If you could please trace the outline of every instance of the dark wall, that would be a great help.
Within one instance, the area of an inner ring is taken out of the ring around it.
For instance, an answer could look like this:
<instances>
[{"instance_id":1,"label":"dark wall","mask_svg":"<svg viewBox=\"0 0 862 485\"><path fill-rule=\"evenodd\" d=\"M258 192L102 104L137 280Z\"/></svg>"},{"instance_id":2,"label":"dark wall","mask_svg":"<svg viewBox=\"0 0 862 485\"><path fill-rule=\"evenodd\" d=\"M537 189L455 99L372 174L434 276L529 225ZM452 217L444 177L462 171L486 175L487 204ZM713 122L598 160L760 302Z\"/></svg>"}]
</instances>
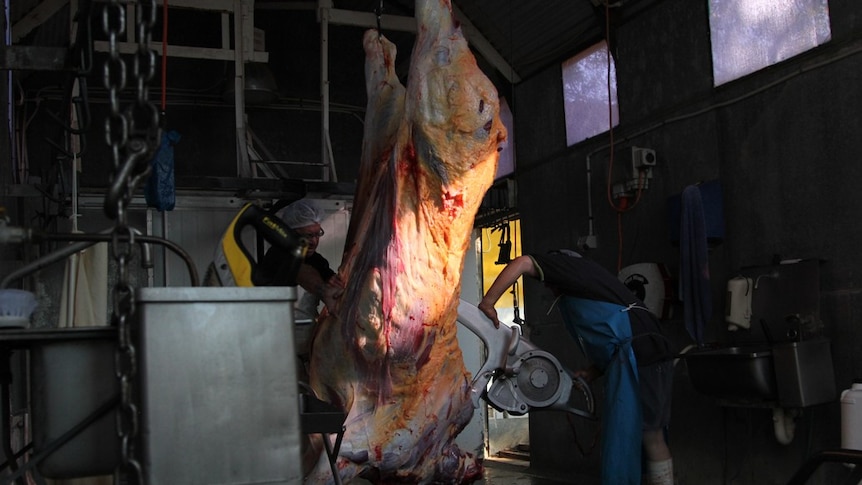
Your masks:
<instances>
[{"instance_id":1,"label":"dark wall","mask_svg":"<svg viewBox=\"0 0 862 485\"><path fill-rule=\"evenodd\" d=\"M669 239L668 198L701 181L719 180L722 188L726 233L722 243L712 247L709 258L714 310L706 332L708 341L764 340L760 327L730 335L723 322L725 282L743 268L771 263L774 256L820 259L820 312L824 335L831 339L836 384L840 390L862 374L862 331L855 321L862 315L861 255L856 247L862 231L853 183L862 176L856 144L861 129L862 8L857 0L830 0L833 42L812 52L718 88L712 87L707 1L664 0L639 17L615 28L614 41L621 123L614 131L614 179L619 173L626 148L635 145L655 149L658 159L650 186L635 208L619 216L606 200L610 162L607 133L566 148L559 67L551 68L517 85L513 106L518 155L518 208L522 218L522 241L525 252L575 245L590 228L589 206L599 246L586 254L611 269L642 261L665 263L673 276L679 271L679 251ZM769 408L727 407L693 389L683 360L677 364L671 441L679 483L784 483L793 469L814 451L839 445L838 401L803 409L792 444L776 443ZM273 106L248 108L249 124L279 160L318 161L321 157L319 27L312 11L256 11L256 26L265 30L271 66L279 86L281 101ZM166 126L183 136L175 150L178 177L234 176L236 156L233 107L221 99L229 62L168 60ZM332 142L340 181L355 179L360 149L364 103L362 28L331 27ZM597 425L551 413L531 415L532 467L564 471L598 466L598 448L592 447ZM60 141L62 132L46 113L60 113L62 76L35 75L23 81L32 119L28 133L30 161L45 187L57 179L58 154L45 139ZM524 299L532 339L575 369L585 363L554 313L546 314L553 301L541 286L527 280ZM109 153L97 128L92 131L84 160L83 185L105 186L112 170ZM180 13L173 17L170 43L179 45L203 32L218 41L218 29ZM663 326L678 351L691 344L678 307ZM105 106L98 69L91 74L93 123L103 123ZM398 59L408 59L413 36L388 33L399 42ZM56 20L64 29L68 16ZM150 93L160 92L156 81Z\"/></svg>"},{"instance_id":2,"label":"dark wall","mask_svg":"<svg viewBox=\"0 0 862 485\"><path fill-rule=\"evenodd\" d=\"M724 322L725 284L744 268L769 264L776 258L819 259L819 335L830 339L835 381L839 392L862 374L862 334L856 321L862 310L859 272L862 256L857 248L862 232L857 221L862 215L852 182L860 176L857 142L862 120L862 78L862 6L851 0L830 0L833 41L813 51L715 89L712 85L707 2L668 0L616 29L614 48L621 122L614 132L615 147L612 182L618 178L628 146L654 148L658 159L650 185L635 208L619 215L608 202L607 188L610 154L607 132L567 149L562 128L560 72L556 67L518 85L515 110L518 156L517 183L525 253L578 245L578 237L588 235L590 202L599 247L585 252L613 272L632 263L655 262L666 265L674 278L679 272L679 250L669 237L668 199L694 183L717 180L720 185L726 229L722 243L711 246L709 257L713 311L705 331L707 343L764 342L767 336L759 325L730 334ZM840 445L839 395L829 402L801 408L794 439L787 446L776 442L770 406L727 406L693 389L684 359L676 364L673 418L669 436L679 483L784 483L811 453ZM563 471L597 464L598 447L580 454L577 445L587 448L598 428L554 414L532 413L531 418L532 466ZM577 368L584 362L555 312L545 315L552 301L538 283L526 282L526 317L533 340ZM662 324L678 352L695 342L686 332L679 301L673 316Z\"/></svg>"}]
</instances>

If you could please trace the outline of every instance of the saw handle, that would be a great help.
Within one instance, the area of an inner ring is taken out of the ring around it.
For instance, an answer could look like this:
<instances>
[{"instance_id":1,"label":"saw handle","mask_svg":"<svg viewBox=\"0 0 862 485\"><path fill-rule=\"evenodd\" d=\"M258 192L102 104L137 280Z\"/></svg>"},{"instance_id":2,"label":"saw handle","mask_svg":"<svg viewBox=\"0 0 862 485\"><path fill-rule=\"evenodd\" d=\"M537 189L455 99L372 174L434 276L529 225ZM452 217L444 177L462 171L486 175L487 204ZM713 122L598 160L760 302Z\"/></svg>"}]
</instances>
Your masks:
<instances>
[{"instance_id":1,"label":"saw handle","mask_svg":"<svg viewBox=\"0 0 862 485\"><path fill-rule=\"evenodd\" d=\"M286 279L294 284L301 264L305 257L307 249L307 241L290 228L278 217L267 212L256 204L248 203L236 217L233 230L235 240L249 261L254 261L249 252L243 244L241 234L245 227L252 226L258 235L268 242L284 256L278 269L278 274L288 275ZM256 264L253 264L251 280L255 286L267 286L270 282L271 271L265 271Z\"/></svg>"}]
</instances>

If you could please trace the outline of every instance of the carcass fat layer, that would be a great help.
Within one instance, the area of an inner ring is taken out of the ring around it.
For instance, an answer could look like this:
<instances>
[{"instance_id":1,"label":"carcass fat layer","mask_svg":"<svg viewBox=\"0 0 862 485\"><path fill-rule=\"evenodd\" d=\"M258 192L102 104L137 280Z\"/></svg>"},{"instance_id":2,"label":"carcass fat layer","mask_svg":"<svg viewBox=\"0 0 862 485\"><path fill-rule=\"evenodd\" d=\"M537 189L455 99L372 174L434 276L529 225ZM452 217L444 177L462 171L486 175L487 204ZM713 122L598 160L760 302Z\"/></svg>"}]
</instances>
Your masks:
<instances>
[{"instance_id":1,"label":"carcass fat layer","mask_svg":"<svg viewBox=\"0 0 862 485\"><path fill-rule=\"evenodd\" d=\"M469 483L481 476L481 466L473 455L458 449L453 440L473 415L468 376L456 337L456 319L464 257L469 244L473 221L485 192L493 181L499 145L507 136L499 117L499 102L495 88L479 69L453 17L449 1L416 0L418 30L406 89L394 73L395 46L375 31L367 32L364 39L368 101L362 159L353 212L340 274L348 284L336 310L320 322L312 351L311 384L318 396L345 408L348 415L338 466L344 481L359 475L376 483ZM328 483L333 478L324 457L308 477L310 483Z\"/></svg>"}]
</instances>

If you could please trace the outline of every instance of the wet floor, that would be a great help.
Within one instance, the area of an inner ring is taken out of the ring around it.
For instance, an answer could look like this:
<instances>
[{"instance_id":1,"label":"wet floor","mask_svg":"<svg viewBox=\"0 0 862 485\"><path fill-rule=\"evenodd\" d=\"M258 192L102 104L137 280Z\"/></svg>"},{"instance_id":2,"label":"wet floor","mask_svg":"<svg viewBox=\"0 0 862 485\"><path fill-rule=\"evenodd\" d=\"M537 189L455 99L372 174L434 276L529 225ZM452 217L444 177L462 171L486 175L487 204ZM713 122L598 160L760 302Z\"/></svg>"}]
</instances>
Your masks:
<instances>
[{"instance_id":1,"label":"wet floor","mask_svg":"<svg viewBox=\"0 0 862 485\"><path fill-rule=\"evenodd\" d=\"M485 459L484 463L485 467L484 479L475 483L487 485L562 485L566 484L597 485L601 482L598 477L581 475L575 476L550 476L537 473L530 468L528 462L517 460L493 459Z\"/></svg>"}]
</instances>

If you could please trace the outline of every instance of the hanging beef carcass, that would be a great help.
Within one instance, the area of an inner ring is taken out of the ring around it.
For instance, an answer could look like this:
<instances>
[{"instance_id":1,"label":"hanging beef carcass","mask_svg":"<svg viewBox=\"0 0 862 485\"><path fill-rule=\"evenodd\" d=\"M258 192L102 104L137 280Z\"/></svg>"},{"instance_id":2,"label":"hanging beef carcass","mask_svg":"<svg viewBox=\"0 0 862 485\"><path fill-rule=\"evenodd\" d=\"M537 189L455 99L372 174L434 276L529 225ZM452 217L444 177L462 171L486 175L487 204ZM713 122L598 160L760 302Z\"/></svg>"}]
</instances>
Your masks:
<instances>
[{"instance_id":1,"label":"hanging beef carcass","mask_svg":"<svg viewBox=\"0 0 862 485\"><path fill-rule=\"evenodd\" d=\"M473 454L460 450L453 441L474 414L469 379L456 337L456 320L461 284L460 277L474 218L486 190L493 181L500 146L507 136L499 116L499 99L495 88L478 68L446 0L416 0L418 31L406 89L394 72L395 46L375 31L365 33L367 106L360 176L340 274L349 283L335 310L321 321L314 339L310 372L311 384L318 397L343 408L347 415L337 466L343 481L360 476L374 483L470 483L481 476L481 464ZM308 483L327 483L333 480L325 455L306 479Z\"/></svg>"}]
</instances>

